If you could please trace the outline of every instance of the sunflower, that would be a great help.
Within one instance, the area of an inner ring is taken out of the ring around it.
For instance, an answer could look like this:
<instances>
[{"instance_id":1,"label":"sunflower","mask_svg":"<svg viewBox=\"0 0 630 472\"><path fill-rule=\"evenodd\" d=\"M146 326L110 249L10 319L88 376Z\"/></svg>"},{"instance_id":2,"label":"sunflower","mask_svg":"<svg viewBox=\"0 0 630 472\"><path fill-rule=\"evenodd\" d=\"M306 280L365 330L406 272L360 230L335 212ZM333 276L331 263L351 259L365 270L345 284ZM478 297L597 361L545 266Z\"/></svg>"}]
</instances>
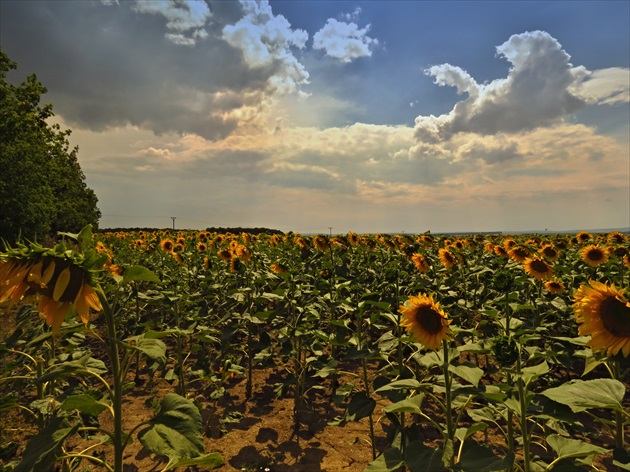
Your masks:
<instances>
[{"instance_id":1,"label":"sunflower","mask_svg":"<svg viewBox=\"0 0 630 472\"><path fill-rule=\"evenodd\" d=\"M183 237L178 237L176 241L176 244L184 246L186 246L186 239Z\"/></svg>"},{"instance_id":2,"label":"sunflower","mask_svg":"<svg viewBox=\"0 0 630 472\"><path fill-rule=\"evenodd\" d=\"M361 238L355 233L351 231L348 234L348 239L350 243L351 244L355 246L359 245L361 241Z\"/></svg>"},{"instance_id":3,"label":"sunflower","mask_svg":"<svg viewBox=\"0 0 630 472\"><path fill-rule=\"evenodd\" d=\"M205 270L209 270L211 266L210 259L208 257L204 257L203 262L203 266Z\"/></svg>"},{"instance_id":4,"label":"sunflower","mask_svg":"<svg viewBox=\"0 0 630 472\"><path fill-rule=\"evenodd\" d=\"M630 356L630 304L624 295L624 290L616 288L614 284L609 285L591 280L588 285L582 285L575 293L573 306L576 319L580 325L577 332L581 335L588 335L592 336L587 344L595 351L604 351L606 355L611 356L617 355L621 351L624 357Z\"/></svg>"},{"instance_id":5,"label":"sunflower","mask_svg":"<svg viewBox=\"0 0 630 472\"><path fill-rule=\"evenodd\" d=\"M627 254L623 256L623 263L626 268L630 269L630 256Z\"/></svg>"},{"instance_id":6,"label":"sunflower","mask_svg":"<svg viewBox=\"0 0 630 472\"><path fill-rule=\"evenodd\" d=\"M535 257L525 259L524 264L523 262L525 272L530 276L540 280L551 278L553 275L553 271L551 266L547 262L542 259Z\"/></svg>"},{"instance_id":7,"label":"sunflower","mask_svg":"<svg viewBox=\"0 0 630 472\"><path fill-rule=\"evenodd\" d=\"M275 273L284 273L288 272L288 268L284 265L280 263L273 263L275 264L271 264L270 269Z\"/></svg>"},{"instance_id":8,"label":"sunflower","mask_svg":"<svg viewBox=\"0 0 630 472\"><path fill-rule=\"evenodd\" d=\"M610 245L611 244L622 244L624 243L626 238L625 235L617 231L613 231L607 235L607 239Z\"/></svg>"},{"instance_id":9,"label":"sunflower","mask_svg":"<svg viewBox=\"0 0 630 472\"><path fill-rule=\"evenodd\" d=\"M235 252L236 256L240 258L243 262L247 263L251 261L251 252L248 247L240 244L236 246Z\"/></svg>"},{"instance_id":10,"label":"sunflower","mask_svg":"<svg viewBox=\"0 0 630 472\"><path fill-rule=\"evenodd\" d=\"M450 268L454 266L459 262L453 253L447 249L442 248L438 250L438 254L439 258L442 263L446 268Z\"/></svg>"},{"instance_id":11,"label":"sunflower","mask_svg":"<svg viewBox=\"0 0 630 472\"><path fill-rule=\"evenodd\" d=\"M74 311L87 327L90 307L98 312L102 309L98 296L90 284L88 270L70 260L58 257L43 255L34 251L36 258L24 257L10 257L4 262L0 263L0 303L7 301L12 305L21 300L28 301L40 296L38 311L40 315L52 329L53 335L57 333L67 314L70 310Z\"/></svg>"},{"instance_id":12,"label":"sunflower","mask_svg":"<svg viewBox=\"0 0 630 472\"><path fill-rule=\"evenodd\" d=\"M549 281L545 282L545 288L548 292L552 293L557 294L563 293L565 291L565 287L563 283L559 281L551 280L553 281Z\"/></svg>"},{"instance_id":13,"label":"sunflower","mask_svg":"<svg viewBox=\"0 0 630 472\"><path fill-rule=\"evenodd\" d=\"M582 243L587 241L591 239L592 237L593 236L589 233L585 231L581 231L577 233L576 237L577 241Z\"/></svg>"},{"instance_id":14,"label":"sunflower","mask_svg":"<svg viewBox=\"0 0 630 472\"><path fill-rule=\"evenodd\" d=\"M544 258L550 261L554 261L558 259L559 255L559 253L557 249L552 245L551 244L547 244L540 249L539 252Z\"/></svg>"},{"instance_id":15,"label":"sunflower","mask_svg":"<svg viewBox=\"0 0 630 472\"><path fill-rule=\"evenodd\" d=\"M516 262L521 263L525 261L530 255L530 250L523 246L514 246L508 250L508 254L511 259Z\"/></svg>"},{"instance_id":16,"label":"sunflower","mask_svg":"<svg viewBox=\"0 0 630 472\"><path fill-rule=\"evenodd\" d=\"M321 251L327 251L330 247L329 241L326 237L319 235L314 237L312 241L314 246Z\"/></svg>"},{"instance_id":17,"label":"sunflower","mask_svg":"<svg viewBox=\"0 0 630 472\"><path fill-rule=\"evenodd\" d=\"M417 253L411 256L411 259L414 264L419 272L424 273L428 271L430 266L425 256L421 254Z\"/></svg>"},{"instance_id":18,"label":"sunflower","mask_svg":"<svg viewBox=\"0 0 630 472\"><path fill-rule=\"evenodd\" d=\"M164 252L169 253L173 252L174 244L172 240L167 238L168 239L163 239L160 243L161 248Z\"/></svg>"},{"instance_id":19,"label":"sunflower","mask_svg":"<svg viewBox=\"0 0 630 472\"><path fill-rule=\"evenodd\" d=\"M182 255L178 252L174 252L173 251L172 256L176 262L180 265L182 265L184 262Z\"/></svg>"},{"instance_id":20,"label":"sunflower","mask_svg":"<svg viewBox=\"0 0 630 472\"><path fill-rule=\"evenodd\" d=\"M399 311L402 315L400 326L405 328L407 331L416 342L421 342L426 348L434 350L439 349L443 339L449 338L452 334L449 328L451 321L438 303L434 301L432 295L419 294L418 296L413 296L409 297L408 306L400 306Z\"/></svg>"},{"instance_id":21,"label":"sunflower","mask_svg":"<svg viewBox=\"0 0 630 472\"><path fill-rule=\"evenodd\" d=\"M298 237L295 242L300 248L304 249L308 249L310 246L308 242L302 237Z\"/></svg>"},{"instance_id":22,"label":"sunflower","mask_svg":"<svg viewBox=\"0 0 630 472\"><path fill-rule=\"evenodd\" d=\"M230 250L228 249L225 249L218 251L217 254L222 260L226 261L230 261L232 258L232 254Z\"/></svg>"},{"instance_id":23,"label":"sunflower","mask_svg":"<svg viewBox=\"0 0 630 472\"><path fill-rule=\"evenodd\" d=\"M598 245L590 244L583 248L580 253L583 261L592 267L596 267L605 263L608 259L608 255L602 247Z\"/></svg>"},{"instance_id":24,"label":"sunflower","mask_svg":"<svg viewBox=\"0 0 630 472\"><path fill-rule=\"evenodd\" d=\"M509 251L513 247L517 245L516 241L515 240L510 238L511 239L505 239L503 242L503 247L507 250Z\"/></svg>"},{"instance_id":25,"label":"sunflower","mask_svg":"<svg viewBox=\"0 0 630 472\"><path fill-rule=\"evenodd\" d=\"M201 253L202 253L206 252L207 248L207 246L204 242L200 241L197 245L197 251Z\"/></svg>"},{"instance_id":26,"label":"sunflower","mask_svg":"<svg viewBox=\"0 0 630 472\"><path fill-rule=\"evenodd\" d=\"M504 247L499 245L495 245L494 248L494 252L497 256L505 258L508 258L509 256L508 252Z\"/></svg>"}]
</instances>

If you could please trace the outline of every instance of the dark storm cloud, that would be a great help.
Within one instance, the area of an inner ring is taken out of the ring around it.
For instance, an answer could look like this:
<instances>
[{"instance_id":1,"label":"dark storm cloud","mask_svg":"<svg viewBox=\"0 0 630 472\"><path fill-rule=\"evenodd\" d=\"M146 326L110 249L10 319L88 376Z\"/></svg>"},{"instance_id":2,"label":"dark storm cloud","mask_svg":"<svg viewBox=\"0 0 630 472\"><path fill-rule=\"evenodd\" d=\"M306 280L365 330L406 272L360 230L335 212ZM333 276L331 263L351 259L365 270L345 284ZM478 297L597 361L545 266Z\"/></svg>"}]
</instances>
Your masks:
<instances>
[{"instance_id":1,"label":"dark storm cloud","mask_svg":"<svg viewBox=\"0 0 630 472\"><path fill-rule=\"evenodd\" d=\"M130 124L162 133L168 132L195 133L209 139L217 139L227 136L238 124L227 113L242 105L241 93L250 97L266 93L269 79L275 71L270 68L251 69L243 60L242 54L220 38L225 25L237 21L242 15L240 4L232 2L219 2L209 5L210 14L203 29L199 20L192 31L205 31L196 34L194 46L181 45L168 34L182 32L183 26L173 29L173 20L165 16L139 11L132 2L106 5L99 2L71 1L40 2L30 1L2 1L1 6L1 46L10 58L18 63L18 71L11 80L22 80L27 73L34 73L50 92L43 97L44 102L53 104L54 109L70 126L99 130L113 126ZM217 92L235 95L228 101Z\"/></svg>"}]
</instances>

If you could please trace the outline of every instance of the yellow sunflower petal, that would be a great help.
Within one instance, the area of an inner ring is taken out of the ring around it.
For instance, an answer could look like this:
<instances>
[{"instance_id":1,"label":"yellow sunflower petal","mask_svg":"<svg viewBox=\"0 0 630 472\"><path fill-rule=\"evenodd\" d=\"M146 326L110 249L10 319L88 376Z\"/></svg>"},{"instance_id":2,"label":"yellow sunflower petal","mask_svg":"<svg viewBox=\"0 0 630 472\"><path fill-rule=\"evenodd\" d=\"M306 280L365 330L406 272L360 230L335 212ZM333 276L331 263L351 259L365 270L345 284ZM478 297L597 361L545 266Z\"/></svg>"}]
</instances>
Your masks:
<instances>
[{"instance_id":1,"label":"yellow sunflower petal","mask_svg":"<svg viewBox=\"0 0 630 472\"><path fill-rule=\"evenodd\" d=\"M64 293L70 281L71 276L70 267L66 267L59 275L56 282L53 293L53 298L55 301L59 301L61 297Z\"/></svg>"}]
</instances>

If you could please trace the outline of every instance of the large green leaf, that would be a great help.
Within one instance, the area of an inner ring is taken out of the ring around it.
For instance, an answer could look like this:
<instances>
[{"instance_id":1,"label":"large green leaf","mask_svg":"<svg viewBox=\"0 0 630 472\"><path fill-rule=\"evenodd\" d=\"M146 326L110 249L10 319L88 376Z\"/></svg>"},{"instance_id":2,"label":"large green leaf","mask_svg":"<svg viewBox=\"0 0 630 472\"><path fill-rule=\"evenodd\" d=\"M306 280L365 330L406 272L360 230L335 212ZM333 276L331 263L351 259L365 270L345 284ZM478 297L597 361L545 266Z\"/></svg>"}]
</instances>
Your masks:
<instances>
[{"instance_id":1,"label":"large green leaf","mask_svg":"<svg viewBox=\"0 0 630 472\"><path fill-rule=\"evenodd\" d=\"M86 355L77 360L64 362L56 365L42 376L33 381L37 384L46 382L87 370L96 373L100 375L108 371L103 361L92 358L90 354L86 354Z\"/></svg>"},{"instance_id":2,"label":"large green leaf","mask_svg":"<svg viewBox=\"0 0 630 472\"><path fill-rule=\"evenodd\" d=\"M365 391L361 391L354 394L351 399L343 416L329 422L330 425L336 425L343 426L349 422L359 421L359 420L372 414L376 405L376 401L369 397Z\"/></svg>"},{"instance_id":3,"label":"large green leaf","mask_svg":"<svg viewBox=\"0 0 630 472\"><path fill-rule=\"evenodd\" d=\"M587 410L591 408L605 408L622 411L622 402L625 392L625 386L620 382L613 379L597 379L584 381L578 379L566 383L558 387L550 388L540 393L559 403L569 406L573 412L579 412Z\"/></svg>"},{"instance_id":4,"label":"large green leaf","mask_svg":"<svg viewBox=\"0 0 630 472\"><path fill-rule=\"evenodd\" d=\"M198 466L202 466L205 468L215 468L223 465L224 461L222 455L216 452L207 454L190 459L180 459L175 462L170 463L163 471L165 472L171 470L181 467Z\"/></svg>"},{"instance_id":5,"label":"large green leaf","mask_svg":"<svg viewBox=\"0 0 630 472\"><path fill-rule=\"evenodd\" d=\"M181 459L192 459L201 456L204 452L204 446L201 434L201 415L193 402L177 394L169 393L162 400L158 414L150 420L150 425L138 433L138 437L143 446L158 455L167 456L169 461L168 467L172 467Z\"/></svg>"},{"instance_id":6,"label":"large green leaf","mask_svg":"<svg viewBox=\"0 0 630 472\"><path fill-rule=\"evenodd\" d=\"M567 438L556 434L552 434L546 437L546 441L555 451L559 459L568 458L587 457L607 453L609 450L579 440Z\"/></svg>"},{"instance_id":7,"label":"large green leaf","mask_svg":"<svg viewBox=\"0 0 630 472\"><path fill-rule=\"evenodd\" d=\"M82 394L80 395L72 395L65 399L61 406L61 410L68 411L77 410L82 413L94 416L98 416L103 411L108 408L108 405L99 401L87 394Z\"/></svg>"},{"instance_id":8,"label":"large green leaf","mask_svg":"<svg viewBox=\"0 0 630 472\"><path fill-rule=\"evenodd\" d=\"M505 470L511 467L514 461L514 455L510 453L504 458L498 457L490 450L478 444L472 444L466 443L463 448L459 462L457 465L458 469L467 472L487 472Z\"/></svg>"},{"instance_id":9,"label":"large green leaf","mask_svg":"<svg viewBox=\"0 0 630 472\"><path fill-rule=\"evenodd\" d=\"M150 270L142 266L129 266L125 268L122 279L122 284L126 284L135 281L142 281L153 282L158 284L162 283L160 279Z\"/></svg>"},{"instance_id":10,"label":"large green leaf","mask_svg":"<svg viewBox=\"0 0 630 472\"><path fill-rule=\"evenodd\" d=\"M389 472L398 470L405 463L400 450L396 448L391 448L386 450L378 457L374 461L370 462L364 472Z\"/></svg>"},{"instance_id":11,"label":"large green leaf","mask_svg":"<svg viewBox=\"0 0 630 472\"><path fill-rule=\"evenodd\" d=\"M467 381L476 387L478 386L479 382L483 376L485 372L481 368L463 365L449 365L449 371L453 373L459 377Z\"/></svg>"},{"instance_id":12,"label":"large green leaf","mask_svg":"<svg viewBox=\"0 0 630 472\"><path fill-rule=\"evenodd\" d=\"M422 412L421 406L424 399L424 394L420 394L410 398L397 402L384 408L383 411L386 413L409 412L419 414L423 413Z\"/></svg>"},{"instance_id":13,"label":"large green leaf","mask_svg":"<svg viewBox=\"0 0 630 472\"><path fill-rule=\"evenodd\" d=\"M48 469L51 465L55 463L56 459L61 453L61 447L64 442L77 431L79 425L70 426L66 419L57 417L52 420L43 430L32 438L27 444L23 454L23 459L12 472L35 472Z\"/></svg>"},{"instance_id":14,"label":"large green leaf","mask_svg":"<svg viewBox=\"0 0 630 472\"><path fill-rule=\"evenodd\" d=\"M161 362L166 362L166 344L158 338L148 338L144 335L140 335L138 336L132 337L125 340L134 342L136 344L125 344L127 348L138 350L145 354L149 358Z\"/></svg>"}]
</instances>

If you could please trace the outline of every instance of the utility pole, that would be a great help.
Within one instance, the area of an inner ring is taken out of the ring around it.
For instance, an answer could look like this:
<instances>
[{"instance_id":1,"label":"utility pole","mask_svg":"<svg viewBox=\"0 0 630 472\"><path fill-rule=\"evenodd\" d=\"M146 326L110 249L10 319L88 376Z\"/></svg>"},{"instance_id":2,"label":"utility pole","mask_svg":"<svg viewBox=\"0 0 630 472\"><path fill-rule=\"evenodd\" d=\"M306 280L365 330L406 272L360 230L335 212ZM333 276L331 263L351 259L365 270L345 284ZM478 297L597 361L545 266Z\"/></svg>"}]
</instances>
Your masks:
<instances>
[{"instance_id":1,"label":"utility pole","mask_svg":"<svg viewBox=\"0 0 630 472\"><path fill-rule=\"evenodd\" d=\"M173 229L175 229L175 223L176 217L169 217L172 219L173 225Z\"/></svg>"},{"instance_id":2,"label":"utility pole","mask_svg":"<svg viewBox=\"0 0 630 472\"><path fill-rule=\"evenodd\" d=\"M331 238L332 235L332 228L334 227L328 227L329 229L329 234Z\"/></svg>"}]
</instances>

